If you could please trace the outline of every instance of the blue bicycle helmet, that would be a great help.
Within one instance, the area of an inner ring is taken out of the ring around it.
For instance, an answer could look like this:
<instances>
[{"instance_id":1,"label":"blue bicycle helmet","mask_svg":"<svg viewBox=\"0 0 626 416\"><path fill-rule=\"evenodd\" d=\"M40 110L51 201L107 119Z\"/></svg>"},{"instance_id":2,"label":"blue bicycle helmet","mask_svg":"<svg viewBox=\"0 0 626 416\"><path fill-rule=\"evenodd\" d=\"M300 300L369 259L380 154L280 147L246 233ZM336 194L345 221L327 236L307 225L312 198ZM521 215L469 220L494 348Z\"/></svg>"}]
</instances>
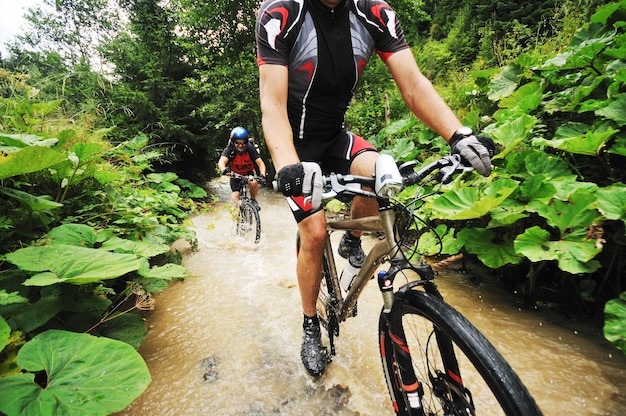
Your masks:
<instances>
[{"instance_id":1,"label":"blue bicycle helmet","mask_svg":"<svg viewBox=\"0 0 626 416\"><path fill-rule=\"evenodd\" d=\"M249 138L248 131L244 128L239 126L232 129L230 135L230 140L233 141L238 139L247 141L248 142Z\"/></svg>"}]
</instances>

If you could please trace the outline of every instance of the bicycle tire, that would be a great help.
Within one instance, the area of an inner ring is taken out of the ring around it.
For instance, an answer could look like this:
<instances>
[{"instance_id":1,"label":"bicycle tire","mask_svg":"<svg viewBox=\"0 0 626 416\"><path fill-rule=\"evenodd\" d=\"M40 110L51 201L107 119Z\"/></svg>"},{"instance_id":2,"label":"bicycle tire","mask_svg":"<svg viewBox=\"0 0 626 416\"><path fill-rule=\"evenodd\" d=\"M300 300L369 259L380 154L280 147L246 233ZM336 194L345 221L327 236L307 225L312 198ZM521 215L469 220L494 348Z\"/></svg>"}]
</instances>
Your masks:
<instances>
[{"instance_id":1,"label":"bicycle tire","mask_svg":"<svg viewBox=\"0 0 626 416\"><path fill-rule=\"evenodd\" d=\"M379 321L379 338L382 363L389 391L395 412L399 415L444 415L505 414L511 416L530 416L543 414L518 376L498 351L469 321L453 308L434 295L420 290L409 290L394 308L391 317L382 312ZM413 400L403 387L402 373L400 369L403 364L411 367L423 393L422 410L412 410L409 405Z\"/></svg>"},{"instance_id":2,"label":"bicycle tire","mask_svg":"<svg viewBox=\"0 0 626 416\"><path fill-rule=\"evenodd\" d=\"M236 226L237 234L246 240L254 241L254 243L259 243L261 235L261 225L259 211L248 201L241 201L239 209L239 213Z\"/></svg>"}]
</instances>

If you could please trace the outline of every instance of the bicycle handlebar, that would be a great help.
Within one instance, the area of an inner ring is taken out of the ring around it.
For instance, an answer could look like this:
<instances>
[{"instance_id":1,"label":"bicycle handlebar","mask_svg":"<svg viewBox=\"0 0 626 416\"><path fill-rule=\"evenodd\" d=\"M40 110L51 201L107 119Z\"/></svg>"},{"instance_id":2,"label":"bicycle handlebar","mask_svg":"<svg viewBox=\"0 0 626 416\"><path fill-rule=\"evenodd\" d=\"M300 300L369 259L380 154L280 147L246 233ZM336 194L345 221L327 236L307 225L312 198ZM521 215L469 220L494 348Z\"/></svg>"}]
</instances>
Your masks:
<instances>
[{"instance_id":1,"label":"bicycle handlebar","mask_svg":"<svg viewBox=\"0 0 626 416\"><path fill-rule=\"evenodd\" d=\"M414 167L418 164L414 161L405 163L398 167L390 155L380 155L381 164L377 159L376 172L373 177L368 177L352 175L344 175L332 173L327 176L323 176L323 183L324 189L329 189L322 194L324 199L332 198L341 195L376 197L382 197L389 198L399 194L402 189L409 186L418 184L434 172L439 170L431 179L441 184L448 184L452 179L454 174L474 170L473 167L464 165L461 156L456 155L448 155L428 164L416 171ZM363 186L372 189L372 191L363 189Z\"/></svg>"},{"instance_id":2,"label":"bicycle handlebar","mask_svg":"<svg viewBox=\"0 0 626 416\"><path fill-rule=\"evenodd\" d=\"M227 174L224 176L229 176L236 179L243 179L248 181L255 180L256 180L261 183L265 181L267 179L263 176L259 175L242 175L231 171Z\"/></svg>"}]
</instances>

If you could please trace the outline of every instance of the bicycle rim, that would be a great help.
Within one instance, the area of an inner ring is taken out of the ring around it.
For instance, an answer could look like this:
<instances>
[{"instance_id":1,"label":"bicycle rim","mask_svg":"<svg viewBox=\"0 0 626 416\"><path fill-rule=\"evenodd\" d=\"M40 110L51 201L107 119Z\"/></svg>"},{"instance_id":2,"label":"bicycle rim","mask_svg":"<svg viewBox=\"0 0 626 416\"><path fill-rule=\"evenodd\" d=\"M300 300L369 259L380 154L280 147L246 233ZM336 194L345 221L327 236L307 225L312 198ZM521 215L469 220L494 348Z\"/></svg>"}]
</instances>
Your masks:
<instances>
[{"instance_id":1,"label":"bicycle rim","mask_svg":"<svg viewBox=\"0 0 626 416\"><path fill-rule=\"evenodd\" d=\"M430 294L420 291L408 291L394 317L389 322L381 312L379 331L382 362L395 412L400 415L516 415L521 416L542 415L536 403L514 371L486 338L466 319L452 307ZM414 388L413 380L404 380L400 369L403 365L412 367L423 394L421 402L422 410L411 409L409 405L415 403L414 398L406 393ZM408 384L413 385L411 389L402 387Z\"/></svg>"},{"instance_id":2,"label":"bicycle rim","mask_svg":"<svg viewBox=\"0 0 626 416\"><path fill-rule=\"evenodd\" d=\"M252 243L259 243L261 235L261 226L259 212L254 208L250 202L246 201L241 203L236 227L237 235L243 238L243 239Z\"/></svg>"}]
</instances>

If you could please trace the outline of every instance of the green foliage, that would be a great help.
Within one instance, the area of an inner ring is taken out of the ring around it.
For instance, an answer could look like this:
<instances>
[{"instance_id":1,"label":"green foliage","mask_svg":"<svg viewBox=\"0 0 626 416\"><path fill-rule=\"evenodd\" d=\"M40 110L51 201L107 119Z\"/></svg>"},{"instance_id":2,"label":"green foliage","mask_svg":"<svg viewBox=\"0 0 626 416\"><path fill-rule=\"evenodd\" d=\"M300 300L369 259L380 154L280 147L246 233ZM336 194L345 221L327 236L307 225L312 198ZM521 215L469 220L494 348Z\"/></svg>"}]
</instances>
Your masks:
<instances>
[{"instance_id":1,"label":"green foliage","mask_svg":"<svg viewBox=\"0 0 626 416\"><path fill-rule=\"evenodd\" d=\"M8 416L19 415L82 415L86 414L105 415L122 410L145 390L151 379L147 367L138 353L126 343L106 338L100 338L85 334L79 334L66 331L50 330L38 335L28 342L20 349L16 364L26 372L0 378L0 410ZM37 376L41 373L45 374L43 378Z\"/></svg>"},{"instance_id":2,"label":"green foliage","mask_svg":"<svg viewBox=\"0 0 626 416\"><path fill-rule=\"evenodd\" d=\"M599 8L589 23L573 36L570 46L556 55L540 58L532 54L518 56L513 62L496 73L489 70L473 71L476 92L468 95L469 88L457 85L458 94L466 97L458 103L468 102L475 107L465 113L464 123L481 129L497 143L499 152L493 159L495 170L489 179L466 174L444 188L444 193L417 210L421 217L439 223L440 241L431 230L420 235L420 249L430 255L464 253L473 255L488 267L504 270L514 268L522 269L517 275L526 277L519 283L521 292L530 299L539 297L542 286L562 285L561 289L578 286L577 298L568 301L589 309L619 294L612 290L624 287L624 263L616 260L625 247L626 206L625 177L622 168L626 135L624 124L624 51L626 38L623 22L626 15L626 3L622 1ZM388 136L386 141L378 140L377 144L386 144L386 151L400 158L420 155L420 151L436 143L425 143L411 130L424 128L418 124L407 129L410 124L406 120L393 123L378 136ZM487 113L486 98L499 106L493 114ZM408 144L406 131L413 133ZM586 284L566 283L580 280ZM541 273L550 269L550 276Z\"/></svg>"},{"instance_id":3,"label":"green foliage","mask_svg":"<svg viewBox=\"0 0 626 416\"><path fill-rule=\"evenodd\" d=\"M626 355L626 292L623 292L619 298L611 300L606 303L604 311L605 317L604 336Z\"/></svg>"},{"instance_id":4,"label":"green foliage","mask_svg":"<svg viewBox=\"0 0 626 416\"><path fill-rule=\"evenodd\" d=\"M168 281L186 277L185 270L168 248L174 240L183 237L195 245L195 235L184 223L196 206L191 198L206 198L206 192L195 184L168 172L152 172L152 164L162 157L159 148L149 147L147 135L139 135L113 147L103 138L110 130L91 130L83 125L54 131L54 127L67 125L59 118L58 105L43 106L31 99L24 99L5 98L5 120L19 120L10 124L17 133L0 132L0 193L4 197L0 209L0 238L2 263L0 267L0 388L0 410L6 414L85 414L97 407L95 414L108 414L122 409L144 390L149 380L145 364L134 350L143 342L147 332L140 313L155 306L152 294L166 289ZM32 133L34 124L27 121L31 115L37 116L48 133ZM46 365L65 361L67 365L61 372ZM76 340L74 332L86 332L106 338L82 335ZM97 360L101 374L93 375L93 360ZM35 364L29 357L36 353L43 362ZM76 345L81 351L70 351L67 345ZM93 389L90 382L97 383L101 390ZM44 372L47 377L43 382L38 379ZM122 370L117 361L125 362ZM129 390L125 382L134 384ZM125 391L117 394L117 386Z\"/></svg>"}]
</instances>

